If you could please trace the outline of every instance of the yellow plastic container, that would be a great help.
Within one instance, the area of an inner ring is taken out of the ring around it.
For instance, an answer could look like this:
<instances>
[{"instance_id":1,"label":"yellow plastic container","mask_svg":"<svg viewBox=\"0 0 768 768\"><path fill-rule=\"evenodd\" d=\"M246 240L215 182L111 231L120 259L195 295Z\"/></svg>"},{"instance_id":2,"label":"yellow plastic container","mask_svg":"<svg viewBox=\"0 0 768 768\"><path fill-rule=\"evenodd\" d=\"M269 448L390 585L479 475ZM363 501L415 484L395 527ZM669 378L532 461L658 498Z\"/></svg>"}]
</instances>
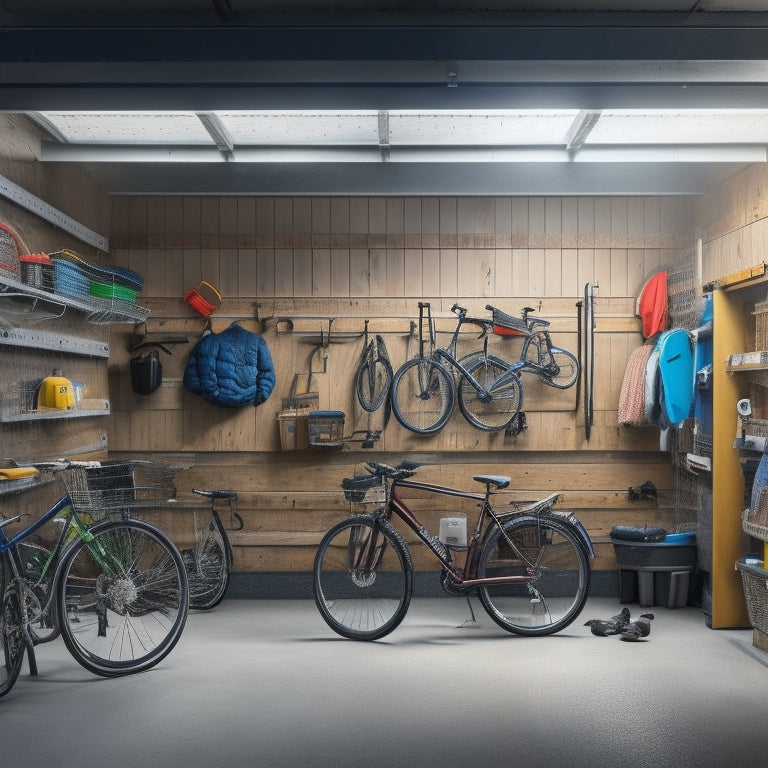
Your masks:
<instances>
[{"instance_id":1,"label":"yellow plastic container","mask_svg":"<svg viewBox=\"0 0 768 768\"><path fill-rule=\"evenodd\" d=\"M53 375L45 378L41 383L38 401L38 409L46 409L67 410L75 407L75 400L74 389L71 381L63 376L61 370L54 370Z\"/></svg>"}]
</instances>

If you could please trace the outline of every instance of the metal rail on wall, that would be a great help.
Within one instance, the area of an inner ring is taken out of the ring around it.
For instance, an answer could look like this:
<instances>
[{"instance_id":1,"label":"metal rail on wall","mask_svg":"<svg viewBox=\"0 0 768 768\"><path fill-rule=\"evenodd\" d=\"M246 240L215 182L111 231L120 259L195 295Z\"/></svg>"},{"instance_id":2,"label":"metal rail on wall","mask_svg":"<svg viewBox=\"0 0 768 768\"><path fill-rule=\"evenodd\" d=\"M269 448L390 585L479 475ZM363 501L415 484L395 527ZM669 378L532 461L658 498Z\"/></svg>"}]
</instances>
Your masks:
<instances>
[{"instance_id":1,"label":"metal rail on wall","mask_svg":"<svg viewBox=\"0 0 768 768\"><path fill-rule=\"evenodd\" d=\"M52 206L48 203L0 174L0 194L26 210L36 215L77 238L81 241L106 253L109 249L108 238L99 234Z\"/></svg>"}]
</instances>

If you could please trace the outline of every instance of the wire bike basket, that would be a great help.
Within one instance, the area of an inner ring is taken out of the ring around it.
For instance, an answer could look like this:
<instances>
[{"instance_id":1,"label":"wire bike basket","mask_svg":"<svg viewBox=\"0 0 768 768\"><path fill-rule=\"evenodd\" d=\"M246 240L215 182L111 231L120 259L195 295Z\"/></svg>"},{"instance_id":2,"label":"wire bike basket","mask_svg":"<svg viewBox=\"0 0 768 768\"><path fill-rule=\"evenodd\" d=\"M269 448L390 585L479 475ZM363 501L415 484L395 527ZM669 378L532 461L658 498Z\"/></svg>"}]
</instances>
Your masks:
<instances>
[{"instance_id":1,"label":"wire bike basket","mask_svg":"<svg viewBox=\"0 0 768 768\"><path fill-rule=\"evenodd\" d=\"M133 461L117 461L69 466L62 474L62 481L76 511L96 517L108 515L113 512L147 504L156 501L164 501L175 497L176 491L172 478L183 468L157 465L151 462Z\"/></svg>"}]
</instances>

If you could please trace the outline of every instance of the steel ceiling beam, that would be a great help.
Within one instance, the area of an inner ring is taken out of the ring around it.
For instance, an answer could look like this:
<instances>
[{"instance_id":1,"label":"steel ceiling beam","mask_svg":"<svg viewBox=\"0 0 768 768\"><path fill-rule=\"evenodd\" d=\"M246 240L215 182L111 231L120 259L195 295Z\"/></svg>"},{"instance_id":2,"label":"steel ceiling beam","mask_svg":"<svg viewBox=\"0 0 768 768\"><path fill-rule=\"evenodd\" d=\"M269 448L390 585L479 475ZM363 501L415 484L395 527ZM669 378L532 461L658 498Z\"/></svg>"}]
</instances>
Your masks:
<instances>
[{"instance_id":1,"label":"steel ceiling beam","mask_svg":"<svg viewBox=\"0 0 768 768\"><path fill-rule=\"evenodd\" d=\"M570 15L546 16L538 24L511 24L504 15L495 17L499 23L447 23L444 18L399 26L379 23L224 25L220 26L133 28L109 27L6 27L0 30L0 109L38 111L49 109L188 109L206 111L228 108L363 108L381 110L412 107L473 108L504 106L569 106L587 109L622 106L745 106L764 105L768 80L768 14L699 14L692 18L678 14L638 14L629 21L595 23L585 14L572 27L553 21Z\"/></svg>"},{"instance_id":2,"label":"steel ceiling beam","mask_svg":"<svg viewBox=\"0 0 768 768\"><path fill-rule=\"evenodd\" d=\"M120 163L85 164L83 168L100 186L114 195L173 195L216 196L239 195L296 196L435 196L516 195L598 196L607 195L701 195L712 185L732 175L746 166L738 163L721 164L713 168L709 163L682 163L671 169L668 163L466 163L459 166L453 163L278 163L246 164L221 162L216 164L171 163L161 166L154 163L137 163L128 168Z\"/></svg>"}]
</instances>

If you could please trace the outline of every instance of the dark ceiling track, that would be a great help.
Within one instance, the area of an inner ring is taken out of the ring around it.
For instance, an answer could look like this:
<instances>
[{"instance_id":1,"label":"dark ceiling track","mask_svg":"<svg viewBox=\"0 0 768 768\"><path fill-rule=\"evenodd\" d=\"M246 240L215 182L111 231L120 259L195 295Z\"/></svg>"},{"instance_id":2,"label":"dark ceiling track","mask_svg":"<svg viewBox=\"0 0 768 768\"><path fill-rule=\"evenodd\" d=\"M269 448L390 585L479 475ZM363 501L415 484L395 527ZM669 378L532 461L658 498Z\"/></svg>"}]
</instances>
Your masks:
<instances>
[{"instance_id":1,"label":"dark ceiling track","mask_svg":"<svg viewBox=\"0 0 768 768\"><path fill-rule=\"evenodd\" d=\"M236 15L235 11L230 0L212 0L214 8L219 18L223 21L231 21L235 19Z\"/></svg>"}]
</instances>

